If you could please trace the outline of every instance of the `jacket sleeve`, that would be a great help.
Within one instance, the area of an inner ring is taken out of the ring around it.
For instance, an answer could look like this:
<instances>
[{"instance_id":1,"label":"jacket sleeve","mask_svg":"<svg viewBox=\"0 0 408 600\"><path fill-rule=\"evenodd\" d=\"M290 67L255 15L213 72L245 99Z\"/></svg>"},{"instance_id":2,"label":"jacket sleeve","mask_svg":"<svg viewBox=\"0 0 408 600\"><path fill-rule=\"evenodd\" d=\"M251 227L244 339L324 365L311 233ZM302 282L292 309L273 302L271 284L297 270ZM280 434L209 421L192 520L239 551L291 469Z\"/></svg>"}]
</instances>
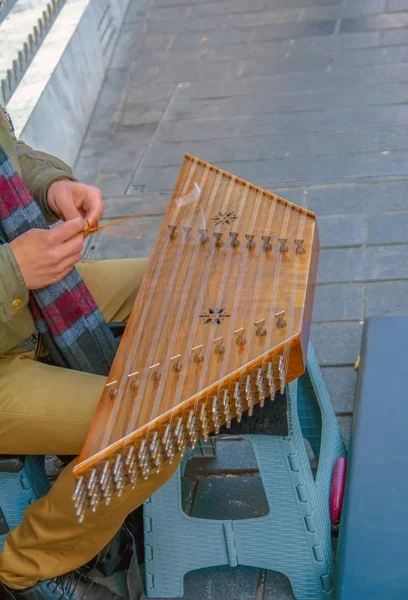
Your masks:
<instances>
[{"instance_id":1,"label":"jacket sleeve","mask_svg":"<svg viewBox=\"0 0 408 600\"><path fill-rule=\"evenodd\" d=\"M0 244L0 322L5 322L11 319L18 311L26 306L28 302L29 296L25 283L17 262L11 249L9 244Z\"/></svg>"},{"instance_id":2,"label":"jacket sleeve","mask_svg":"<svg viewBox=\"0 0 408 600\"><path fill-rule=\"evenodd\" d=\"M73 176L71 168L61 160L53 156L43 152L34 150L23 142L19 140L15 139L16 148L17 154L21 169L24 182L49 223L57 222L58 218L50 209L47 200L47 195L48 189L51 183L59 179L68 179L72 181L77 181Z\"/></svg>"}]
</instances>

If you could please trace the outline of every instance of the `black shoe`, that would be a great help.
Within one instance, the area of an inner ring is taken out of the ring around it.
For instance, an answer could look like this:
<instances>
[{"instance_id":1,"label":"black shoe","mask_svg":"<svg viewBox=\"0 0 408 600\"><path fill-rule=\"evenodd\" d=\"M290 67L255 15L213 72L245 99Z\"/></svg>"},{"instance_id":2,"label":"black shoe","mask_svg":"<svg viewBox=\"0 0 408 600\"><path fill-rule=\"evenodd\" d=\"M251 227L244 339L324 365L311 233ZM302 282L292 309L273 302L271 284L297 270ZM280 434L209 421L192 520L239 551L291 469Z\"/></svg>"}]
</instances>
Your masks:
<instances>
[{"instance_id":1,"label":"black shoe","mask_svg":"<svg viewBox=\"0 0 408 600\"><path fill-rule=\"evenodd\" d=\"M112 592L105 586L94 582L89 578L77 571L73 571L69 573L49 580L39 582L36 586L23 590L16 590L3 586L5 593L5 598L12 600L24 599L29 600L124 600L123 597Z\"/></svg>"}]
</instances>

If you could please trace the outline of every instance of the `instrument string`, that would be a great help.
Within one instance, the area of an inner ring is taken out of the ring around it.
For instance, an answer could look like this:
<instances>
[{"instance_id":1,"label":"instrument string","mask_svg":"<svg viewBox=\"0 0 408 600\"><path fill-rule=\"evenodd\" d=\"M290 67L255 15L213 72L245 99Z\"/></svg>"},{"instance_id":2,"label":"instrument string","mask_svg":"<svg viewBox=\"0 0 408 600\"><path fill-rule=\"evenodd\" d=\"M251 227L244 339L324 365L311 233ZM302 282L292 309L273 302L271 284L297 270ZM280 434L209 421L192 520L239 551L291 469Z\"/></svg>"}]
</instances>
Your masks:
<instances>
[{"instance_id":1,"label":"instrument string","mask_svg":"<svg viewBox=\"0 0 408 600\"><path fill-rule=\"evenodd\" d=\"M180 269L183 265L182 258L186 258L184 251L188 244L188 240L181 237L178 244L176 255L174 259L162 305L162 309L156 324L149 350L148 356L140 379L139 387L128 423L126 425L126 435L133 431L146 388L146 386L151 375L146 366L147 365L152 365L159 345L159 341L164 322L166 318L175 283ZM196 207L196 203L191 203L186 218L186 226L190 228ZM205 170L205 176L207 173L208 164ZM194 255L194 246L192 246L193 253Z\"/></svg>"},{"instance_id":2,"label":"instrument string","mask_svg":"<svg viewBox=\"0 0 408 600\"><path fill-rule=\"evenodd\" d=\"M166 376L169 371L170 361L171 357L178 351L175 350L180 328L183 318L188 297L191 292L191 284L196 271L197 261L201 253L200 243L193 243L193 253L189 267L189 271L183 285L183 289L176 316L171 332L171 337L167 347L167 353L163 365L163 371L165 375L161 379L156 392L152 410L152 420L156 417L160 405L160 401L163 389L167 381ZM200 182L200 188L203 189L210 169L207 165ZM221 176L216 189L217 192Z\"/></svg>"},{"instance_id":3,"label":"instrument string","mask_svg":"<svg viewBox=\"0 0 408 600\"><path fill-rule=\"evenodd\" d=\"M152 279L152 283L149 289L147 299L143 306L142 313L136 331L134 335L129 335L126 339L127 346L124 355L127 359L123 369L122 377L118 387L116 396L114 400L109 420L102 439L101 448L104 448L108 446L116 421L119 412L121 412L123 421L126 419L126 410L119 411L123 409L124 391L128 382L128 374L136 370L135 368L130 371L134 360L134 356L137 351L142 332L146 323L154 294L166 255L170 240L169 236L163 236L161 240L162 245L158 260L156 264ZM182 189L182 194L185 194L190 184L198 162L195 158L191 163L185 183ZM174 219L178 219L177 218L181 208L177 204L174 213ZM110 384L109 380L106 385Z\"/></svg>"},{"instance_id":4,"label":"instrument string","mask_svg":"<svg viewBox=\"0 0 408 600\"><path fill-rule=\"evenodd\" d=\"M292 278L291 293L291 301L289 305L288 324L288 335L284 349L283 358L284 375L286 380L288 372L288 367L292 343L291 340L293 333L294 320L297 296L298 292L298 277L302 254L300 253L295 253L294 266ZM306 223L307 215L306 211L304 210L299 221L297 236L295 239L303 239L304 228Z\"/></svg>"}]
</instances>

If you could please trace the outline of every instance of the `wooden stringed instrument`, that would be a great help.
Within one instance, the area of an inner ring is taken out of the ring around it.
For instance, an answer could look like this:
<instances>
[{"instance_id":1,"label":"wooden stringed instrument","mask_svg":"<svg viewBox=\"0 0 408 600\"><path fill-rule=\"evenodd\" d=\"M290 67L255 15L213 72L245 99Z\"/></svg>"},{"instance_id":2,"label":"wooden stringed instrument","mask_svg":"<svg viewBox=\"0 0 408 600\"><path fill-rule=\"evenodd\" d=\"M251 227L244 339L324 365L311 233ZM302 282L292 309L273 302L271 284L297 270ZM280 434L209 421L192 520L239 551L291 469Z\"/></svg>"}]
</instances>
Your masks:
<instances>
[{"instance_id":1,"label":"wooden stringed instrument","mask_svg":"<svg viewBox=\"0 0 408 600\"><path fill-rule=\"evenodd\" d=\"M121 492L125 485L137 486L138 480L145 478L187 447L241 418L244 412L251 416L255 405L284 392L285 385L304 373L311 324L319 248L316 219L313 213L194 157L186 155L141 286L74 473L78 480L73 498L80 521L90 505L94 510L103 498L109 503L112 494Z\"/></svg>"}]
</instances>

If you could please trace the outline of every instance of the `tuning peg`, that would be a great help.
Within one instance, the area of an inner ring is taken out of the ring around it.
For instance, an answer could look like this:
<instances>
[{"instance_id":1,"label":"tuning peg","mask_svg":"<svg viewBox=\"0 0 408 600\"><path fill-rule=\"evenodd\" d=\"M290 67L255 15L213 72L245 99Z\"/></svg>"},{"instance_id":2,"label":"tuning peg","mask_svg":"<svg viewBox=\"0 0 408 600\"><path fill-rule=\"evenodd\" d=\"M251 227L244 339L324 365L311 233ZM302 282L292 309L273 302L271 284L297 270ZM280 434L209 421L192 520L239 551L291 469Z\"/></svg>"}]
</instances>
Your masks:
<instances>
[{"instance_id":1,"label":"tuning peg","mask_svg":"<svg viewBox=\"0 0 408 600\"><path fill-rule=\"evenodd\" d=\"M287 323L285 319L284 320L285 312L286 311L282 311L280 312L275 314L276 321L276 325L278 328L282 328L286 326Z\"/></svg>"},{"instance_id":2,"label":"tuning peg","mask_svg":"<svg viewBox=\"0 0 408 600\"><path fill-rule=\"evenodd\" d=\"M234 331L235 335L237 336L236 341L237 344L240 345L244 345L246 341L245 337L244 339L245 328L243 327L239 329Z\"/></svg>"},{"instance_id":3,"label":"tuning peg","mask_svg":"<svg viewBox=\"0 0 408 600\"><path fill-rule=\"evenodd\" d=\"M161 374L159 370L160 364L161 363L157 363L151 366L150 367L150 372L154 381L159 381L161 377Z\"/></svg>"},{"instance_id":4,"label":"tuning peg","mask_svg":"<svg viewBox=\"0 0 408 600\"><path fill-rule=\"evenodd\" d=\"M221 337L214 339L213 342L215 349L215 353L218 354L224 354L225 350L225 348L223 345L223 338L221 335Z\"/></svg>"},{"instance_id":5,"label":"tuning peg","mask_svg":"<svg viewBox=\"0 0 408 600\"><path fill-rule=\"evenodd\" d=\"M278 238L279 244L280 242L280 247L279 249L281 253L285 253L288 251L287 238Z\"/></svg>"},{"instance_id":6,"label":"tuning peg","mask_svg":"<svg viewBox=\"0 0 408 600\"><path fill-rule=\"evenodd\" d=\"M231 238L231 246L234 247L238 247L240 243L238 239L239 232L230 232L229 234Z\"/></svg>"},{"instance_id":7,"label":"tuning peg","mask_svg":"<svg viewBox=\"0 0 408 600\"><path fill-rule=\"evenodd\" d=\"M213 232L213 234L215 238L216 242L215 245L218 247L222 246L223 243L222 238L223 233L221 232Z\"/></svg>"},{"instance_id":8,"label":"tuning peg","mask_svg":"<svg viewBox=\"0 0 408 600\"><path fill-rule=\"evenodd\" d=\"M200 228L198 231L200 235L200 241L201 243L205 243L208 239L208 231L209 230Z\"/></svg>"},{"instance_id":9,"label":"tuning peg","mask_svg":"<svg viewBox=\"0 0 408 600\"><path fill-rule=\"evenodd\" d=\"M192 228L191 226L183 226L184 236L185 234L185 240L187 240L189 239L191 234Z\"/></svg>"},{"instance_id":10,"label":"tuning peg","mask_svg":"<svg viewBox=\"0 0 408 600\"><path fill-rule=\"evenodd\" d=\"M193 357L194 362L200 362L204 361L203 347L202 345L198 345L198 346L192 348L192 350L194 354L194 359Z\"/></svg>"},{"instance_id":11,"label":"tuning peg","mask_svg":"<svg viewBox=\"0 0 408 600\"><path fill-rule=\"evenodd\" d=\"M254 237L254 235L250 234L245 234L246 239L248 240L247 244L247 248L249 249L253 249L255 246L255 242L253 241Z\"/></svg>"},{"instance_id":12,"label":"tuning peg","mask_svg":"<svg viewBox=\"0 0 408 600\"><path fill-rule=\"evenodd\" d=\"M303 247L304 240L302 239L295 239L296 249L296 254L302 254L306 251L305 250Z\"/></svg>"},{"instance_id":13,"label":"tuning peg","mask_svg":"<svg viewBox=\"0 0 408 600\"><path fill-rule=\"evenodd\" d=\"M263 245L263 249L264 251L268 251L272 248L272 244L270 242L271 236L269 235L264 235L263 234L262 239L264 243Z\"/></svg>"},{"instance_id":14,"label":"tuning peg","mask_svg":"<svg viewBox=\"0 0 408 600\"><path fill-rule=\"evenodd\" d=\"M179 372L180 371L181 371L183 365L182 364L180 360L181 356L181 354L180 354L170 358L171 363L173 371Z\"/></svg>"},{"instance_id":15,"label":"tuning peg","mask_svg":"<svg viewBox=\"0 0 408 600\"><path fill-rule=\"evenodd\" d=\"M177 233L177 225L175 225L169 224L168 227L170 234L170 238L174 239L176 237Z\"/></svg>"},{"instance_id":16,"label":"tuning peg","mask_svg":"<svg viewBox=\"0 0 408 600\"><path fill-rule=\"evenodd\" d=\"M256 331L256 335L258 336L262 336L266 335L267 332L264 326L265 324L265 319L260 319L262 320L259 320L254 323L257 329Z\"/></svg>"}]
</instances>

